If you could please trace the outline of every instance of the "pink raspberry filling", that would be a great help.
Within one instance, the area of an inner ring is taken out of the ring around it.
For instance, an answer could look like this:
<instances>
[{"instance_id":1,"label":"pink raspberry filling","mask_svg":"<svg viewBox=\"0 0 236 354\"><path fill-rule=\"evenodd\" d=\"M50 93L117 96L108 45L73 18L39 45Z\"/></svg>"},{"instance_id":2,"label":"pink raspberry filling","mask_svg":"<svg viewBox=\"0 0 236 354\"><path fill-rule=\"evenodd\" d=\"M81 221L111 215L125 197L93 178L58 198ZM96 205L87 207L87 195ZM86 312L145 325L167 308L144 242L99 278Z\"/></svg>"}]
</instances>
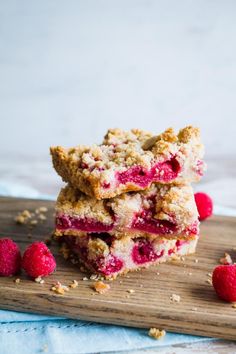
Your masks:
<instances>
[{"instance_id":1,"label":"pink raspberry filling","mask_svg":"<svg viewBox=\"0 0 236 354\"><path fill-rule=\"evenodd\" d=\"M164 162L155 164L150 170L146 169L141 166L135 166L123 172L116 173L116 177L118 182L122 184L132 183L138 185L143 188L147 187L150 183L155 182L169 182L177 177L181 170L180 165L175 156L170 159Z\"/></svg>"},{"instance_id":2,"label":"pink raspberry filling","mask_svg":"<svg viewBox=\"0 0 236 354\"><path fill-rule=\"evenodd\" d=\"M109 224L105 224L101 222L97 221L93 219L85 218L72 217L68 215L62 215L56 217L56 228L60 230L65 230L69 229L74 230L79 230L89 232L103 232L110 231L113 229L114 223Z\"/></svg>"},{"instance_id":3,"label":"pink raspberry filling","mask_svg":"<svg viewBox=\"0 0 236 354\"><path fill-rule=\"evenodd\" d=\"M141 264L149 262L153 262L158 258L159 258L164 254L164 250L159 254L160 255L156 254L153 248L153 247L149 241L145 239L141 239L137 240L135 245L133 248L132 252L132 256L133 262L137 264Z\"/></svg>"}]
</instances>

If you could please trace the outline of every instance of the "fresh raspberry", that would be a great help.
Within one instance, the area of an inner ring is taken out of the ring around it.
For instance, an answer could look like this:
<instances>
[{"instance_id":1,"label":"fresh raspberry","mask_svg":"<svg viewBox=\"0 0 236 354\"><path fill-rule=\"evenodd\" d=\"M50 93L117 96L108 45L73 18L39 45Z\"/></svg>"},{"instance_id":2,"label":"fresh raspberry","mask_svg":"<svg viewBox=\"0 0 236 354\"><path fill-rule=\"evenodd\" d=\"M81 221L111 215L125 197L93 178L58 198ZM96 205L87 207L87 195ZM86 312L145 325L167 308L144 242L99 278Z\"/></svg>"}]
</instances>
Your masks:
<instances>
[{"instance_id":1,"label":"fresh raspberry","mask_svg":"<svg viewBox=\"0 0 236 354\"><path fill-rule=\"evenodd\" d=\"M0 276L11 276L18 273L20 271L21 265L21 256L19 248L15 242L8 238L2 238L4 239L0 239Z\"/></svg>"},{"instance_id":2,"label":"fresh raspberry","mask_svg":"<svg viewBox=\"0 0 236 354\"><path fill-rule=\"evenodd\" d=\"M194 194L195 200L197 207L199 215L199 220L203 220L211 216L213 211L213 202L210 196L205 193L201 192L199 192Z\"/></svg>"},{"instance_id":3,"label":"fresh raspberry","mask_svg":"<svg viewBox=\"0 0 236 354\"><path fill-rule=\"evenodd\" d=\"M215 268L213 272L212 280L214 288L218 296L222 299L229 302L235 302L236 300L236 264L232 264L234 265L220 265Z\"/></svg>"},{"instance_id":4,"label":"fresh raspberry","mask_svg":"<svg viewBox=\"0 0 236 354\"><path fill-rule=\"evenodd\" d=\"M30 276L34 278L41 276L46 276L50 274L55 270L56 266L56 262L54 257L46 245L42 242L35 242L32 244L25 250L22 261L22 266L26 273Z\"/></svg>"}]
</instances>

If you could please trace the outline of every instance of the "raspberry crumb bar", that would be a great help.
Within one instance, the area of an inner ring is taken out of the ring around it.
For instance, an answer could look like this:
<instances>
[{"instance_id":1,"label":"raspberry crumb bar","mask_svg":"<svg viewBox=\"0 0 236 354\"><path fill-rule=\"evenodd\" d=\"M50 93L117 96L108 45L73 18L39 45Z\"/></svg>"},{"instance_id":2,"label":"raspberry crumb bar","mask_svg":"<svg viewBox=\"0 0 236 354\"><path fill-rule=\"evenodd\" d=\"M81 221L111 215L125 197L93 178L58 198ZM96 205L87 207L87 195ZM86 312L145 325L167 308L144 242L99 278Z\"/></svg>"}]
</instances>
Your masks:
<instances>
[{"instance_id":1,"label":"raspberry crumb bar","mask_svg":"<svg viewBox=\"0 0 236 354\"><path fill-rule=\"evenodd\" d=\"M180 234L187 239L190 234L198 234L198 214L194 198L192 187L189 185L176 186L170 185L153 185L146 190L139 192L132 192L121 195L111 199L97 200L69 186L62 189L59 195L56 205L56 229L55 233L57 236L70 235L79 236L85 232L91 233L108 232L120 238L128 234L132 237L135 234L145 237L151 234L162 236L169 238L178 238Z\"/></svg>"},{"instance_id":2,"label":"raspberry crumb bar","mask_svg":"<svg viewBox=\"0 0 236 354\"><path fill-rule=\"evenodd\" d=\"M141 268L146 268L152 265L175 259L195 252L196 244L197 246L198 236L194 235L189 236L188 239L168 239L164 237L149 236L145 238L141 237L132 237L126 236L118 239L108 233L102 233L98 234L94 233L84 233L84 235L79 237L73 236L68 236L64 237L63 249L67 251L66 253L67 257L69 252L74 264L81 261L90 271L106 278L115 278L120 274L133 270L137 270Z\"/></svg>"},{"instance_id":3,"label":"raspberry crumb bar","mask_svg":"<svg viewBox=\"0 0 236 354\"><path fill-rule=\"evenodd\" d=\"M201 178L205 166L202 160L204 152L200 139L199 129L189 126L181 130L176 136L172 128L159 135L155 136L144 131L138 130L125 131L118 129L109 130L105 137L102 145L82 146L66 149L59 146L50 148L54 167L65 182L69 182L72 186L97 199L111 198L124 192L145 190L154 182L164 184L177 183L196 182Z\"/></svg>"}]
</instances>

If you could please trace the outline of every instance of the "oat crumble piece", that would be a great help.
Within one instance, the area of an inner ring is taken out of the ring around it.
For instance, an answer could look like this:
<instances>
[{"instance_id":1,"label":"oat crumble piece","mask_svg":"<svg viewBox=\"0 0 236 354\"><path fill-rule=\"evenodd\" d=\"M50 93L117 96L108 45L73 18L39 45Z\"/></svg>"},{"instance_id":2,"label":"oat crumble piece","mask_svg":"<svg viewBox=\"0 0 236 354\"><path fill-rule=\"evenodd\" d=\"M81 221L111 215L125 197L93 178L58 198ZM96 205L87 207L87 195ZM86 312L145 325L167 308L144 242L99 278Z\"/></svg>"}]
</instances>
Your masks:
<instances>
[{"instance_id":1,"label":"oat crumble piece","mask_svg":"<svg viewBox=\"0 0 236 354\"><path fill-rule=\"evenodd\" d=\"M170 297L170 299L172 302L176 302L179 303L181 299L180 295L174 294L173 293Z\"/></svg>"},{"instance_id":2,"label":"oat crumble piece","mask_svg":"<svg viewBox=\"0 0 236 354\"><path fill-rule=\"evenodd\" d=\"M43 221L47 219L47 217L43 214L39 214L38 216L39 220Z\"/></svg>"},{"instance_id":3,"label":"oat crumble piece","mask_svg":"<svg viewBox=\"0 0 236 354\"><path fill-rule=\"evenodd\" d=\"M18 278L13 281L16 281L14 282L18 284L22 281L20 280L22 279Z\"/></svg>"},{"instance_id":4,"label":"oat crumble piece","mask_svg":"<svg viewBox=\"0 0 236 354\"><path fill-rule=\"evenodd\" d=\"M103 283L105 282L100 281L96 281L93 285L93 289L100 294L104 294L110 289L110 285L108 284Z\"/></svg>"},{"instance_id":5,"label":"oat crumble piece","mask_svg":"<svg viewBox=\"0 0 236 354\"><path fill-rule=\"evenodd\" d=\"M158 340L162 338L166 335L166 331L164 330L160 330L156 328L150 328L150 329L148 333L149 336L154 338L154 339Z\"/></svg>"},{"instance_id":6,"label":"oat crumble piece","mask_svg":"<svg viewBox=\"0 0 236 354\"><path fill-rule=\"evenodd\" d=\"M33 280L37 283L44 284L45 280L44 282L44 278L43 280L41 276L38 277Z\"/></svg>"},{"instance_id":7,"label":"oat crumble piece","mask_svg":"<svg viewBox=\"0 0 236 354\"><path fill-rule=\"evenodd\" d=\"M212 285L212 279L207 279L206 282L211 285Z\"/></svg>"},{"instance_id":8,"label":"oat crumble piece","mask_svg":"<svg viewBox=\"0 0 236 354\"><path fill-rule=\"evenodd\" d=\"M232 308L235 308L236 310L236 303L234 303L233 305L232 303Z\"/></svg>"},{"instance_id":9,"label":"oat crumble piece","mask_svg":"<svg viewBox=\"0 0 236 354\"><path fill-rule=\"evenodd\" d=\"M69 286L69 287L73 289L77 287L78 287L78 281L74 280L73 281Z\"/></svg>"},{"instance_id":10,"label":"oat crumble piece","mask_svg":"<svg viewBox=\"0 0 236 354\"><path fill-rule=\"evenodd\" d=\"M30 223L31 226L35 226L39 223L38 222L35 218L34 220L31 220Z\"/></svg>"},{"instance_id":11,"label":"oat crumble piece","mask_svg":"<svg viewBox=\"0 0 236 354\"><path fill-rule=\"evenodd\" d=\"M26 210L24 210L15 217L15 221L20 224L27 224L30 218L32 218L32 213L30 211Z\"/></svg>"},{"instance_id":12,"label":"oat crumble piece","mask_svg":"<svg viewBox=\"0 0 236 354\"><path fill-rule=\"evenodd\" d=\"M89 279L87 277L83 277L82 281L83 280L84 281L88 281Z\"/></svg>"},{"instance_id":13,"label":"oat crumble piece","mask_svg":"<svg viewBox=\"0 0 236 354\"><path fill-rule=\"evenodd\" d=\"M231 257L227 252L226 254L225 252L224 257L220 258L220 263L224 265L233 264L233 262Z\"/></svg>"},{"instance_id":14,"label":"oat crumble piece","mask_svg":"<svg viewBox=\"0 0 236 354\"><path fill-rule=\"evenodd\" d=\"M69 288L67 286L63 285L59 282L58 282L53 286L52 286L51 290L57 294L62 295L64 295L66 291L69 291Z\"/></svg>"}]
</instances>

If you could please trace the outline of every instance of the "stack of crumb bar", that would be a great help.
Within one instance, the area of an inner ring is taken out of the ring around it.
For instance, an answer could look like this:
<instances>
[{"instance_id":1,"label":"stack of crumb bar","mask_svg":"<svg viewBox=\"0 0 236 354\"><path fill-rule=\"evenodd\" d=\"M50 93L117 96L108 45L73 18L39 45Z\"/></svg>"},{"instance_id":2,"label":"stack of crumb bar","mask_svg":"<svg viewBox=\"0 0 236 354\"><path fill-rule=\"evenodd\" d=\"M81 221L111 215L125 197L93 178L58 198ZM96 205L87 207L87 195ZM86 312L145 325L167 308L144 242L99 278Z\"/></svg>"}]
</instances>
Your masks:
<instances>
[{"instance_id":1,"label":"stack of crumb bar","mask_svg":"<svg viewBox=\"0 0 236 354\"><path fill-rule=\"evenodd\" d=\"M179 131L177 135L171 128L159 135L153 135L148 132L136 129L129 131L124 131L120 129L109 129L101 145L84 146L80 145L73 148L51 147L51 153L54 167L57 172L67 184L60 192L56 205L56 223L55 236L64 242L71 255L85 265L90 271L106 278L114 278L119 274L166 261L195 252L199 234L198 214L190 182L197 182L202 176L205 166L203 159L204 149L201 143L199 129L189 126Z\"/></svg>"}]
</instances>

